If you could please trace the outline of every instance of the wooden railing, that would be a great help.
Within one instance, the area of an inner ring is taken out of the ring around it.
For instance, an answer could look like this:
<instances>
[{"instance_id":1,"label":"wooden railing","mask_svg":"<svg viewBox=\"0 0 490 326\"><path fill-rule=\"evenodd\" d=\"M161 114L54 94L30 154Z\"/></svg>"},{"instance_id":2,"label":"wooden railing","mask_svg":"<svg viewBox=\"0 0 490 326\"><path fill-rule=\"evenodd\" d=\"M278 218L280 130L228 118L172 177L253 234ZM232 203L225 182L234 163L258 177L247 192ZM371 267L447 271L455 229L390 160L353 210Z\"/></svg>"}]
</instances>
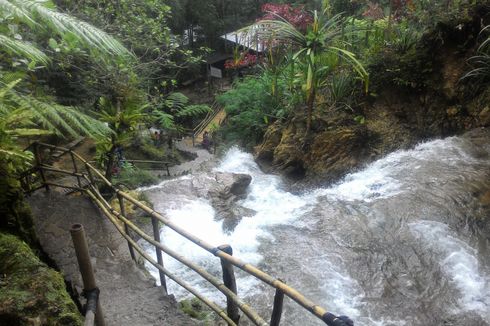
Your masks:
<instances>
[{"instance_id":1,"label":"wooden railing","mask_svg":"<svg viewBox=\"0 0 490 326\"><path fill-rule=\"evenodd\" d=\"M51 187L59 187L71 189L88 195L126 240L132 260L137 260L136 253L158 269L161 285L167 292L166 277L170 278L195 296L215 312L230 325L238 325L240 317L239 310L243 312L254 325L272 325L276 326L280 324L284 296L289 297L305 309L328 325L343 326L349 326L346 322L323 308L307 298L298 291L254 266L233 256L231 245L224 245L216 247L197 237L171 221L166 217L116 187L98 170L72 150L43 143L35 143L33 147L37 166L22 175L22 183L26 188L26 192L31 192L37 189L44 188L49 191ZM267 322L238 296L234 274L235 267L240 269L272 287L276 290L270 323ZM161 243L160 234L160 223L161 223L220 259L223 273L223 282L201 267L182 256L176 251ZM226 311L210 300L205 297L184 281L165 268L163 262L162 251L194 271L226 296L227 300L227 306ZM152 220L153 236L147 234L128 219L124 205L126 201L138 208L150 216ZM55 168L44 162L41 153L42 149L56 150L70 155L73 165L73 172ZM136 234L154 247L156 255L156 262L134 239L132 233ZM73 178L73 185L66 185L48 180L48 174L66 175ZM119 209L112 207L98 189L108 190L118 198ZM38 185L32 185L29 179L33 173L38 174Z\"/></svg>"},{"instance_id":2,"label":"wooden railing","mask_svg":"<svg viewBox=\"0 0 490 326\"><path fill-rule=\"evenodd\" d=\"M216 116L221 110L221 107L217 104L216 100L212 105L211 108L212 110L208 112L208 113L204 119L192 130L192 134L193 146L195 146L195 141L197 136L203 132L204 130L209 124Z\"/></svg>"}]
</instances>

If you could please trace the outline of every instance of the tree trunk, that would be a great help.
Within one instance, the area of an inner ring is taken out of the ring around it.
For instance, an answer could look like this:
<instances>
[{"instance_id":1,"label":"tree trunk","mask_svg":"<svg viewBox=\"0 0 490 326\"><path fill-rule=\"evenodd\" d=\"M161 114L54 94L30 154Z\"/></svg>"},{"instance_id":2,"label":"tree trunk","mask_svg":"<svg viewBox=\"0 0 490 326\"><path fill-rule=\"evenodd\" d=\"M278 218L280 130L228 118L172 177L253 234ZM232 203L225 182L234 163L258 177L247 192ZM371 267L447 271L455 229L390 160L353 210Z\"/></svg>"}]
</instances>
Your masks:
<instances>
[{"instance_id":1,"label":"tree trunk","mask_svg":"<svg viewBox=\"0 0 490 326\"><path fill-rule=\"evenodd\" d=\"M106 167L105 176L106 179L110 181L112 180L112 171L114 163L115 149L116 147L114 143L114 137L111 137L112 141L112 145L110 150L108 153L108 159Z\"/></svg>"},{"instance_id":2,"label":"tree trunk","mask_svg":"<svg viewBox=\"0 0 490 326\"><path fill-rule=\"evenodd\" d=\"M306 124L305 141L305 143L307 139L311 129L312 117L313 110L316 94L316 89L312 88L307 97L306 108L306 116L307 114L306 120Z\"/></svg>"}]
</instances>

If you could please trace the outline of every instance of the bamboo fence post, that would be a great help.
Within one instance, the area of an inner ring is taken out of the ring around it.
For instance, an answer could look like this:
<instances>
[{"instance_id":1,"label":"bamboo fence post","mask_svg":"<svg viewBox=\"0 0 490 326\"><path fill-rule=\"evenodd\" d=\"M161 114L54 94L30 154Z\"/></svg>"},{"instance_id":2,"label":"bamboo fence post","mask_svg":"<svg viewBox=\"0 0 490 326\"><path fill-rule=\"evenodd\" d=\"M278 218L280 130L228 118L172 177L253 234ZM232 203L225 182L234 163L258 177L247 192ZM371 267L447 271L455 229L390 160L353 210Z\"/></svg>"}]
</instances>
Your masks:
<instances>
[{"instance_id":1,"label":"bamboo fence post","mask_svg":"<svg viewBox=\"0 0 490 326\"><path fill-rule=\"evenodd\" d=\"M153 228L154 240L159 243L161 243L159 225L159 220L152 216L152 224ZM165 274L159 268L159 273L161 285L163 288L165 293L168 294L167 289L166 281L165 278ZM163 262L162 253L161 249L155 246L156 255L158 264L162 266L163 268Z\"/></svg>"},{"instance_id":2,"label":"bamboo fence post","mask_svg":"<svg viewBox=\"0 0 490 326\"><path fill-rule=\"evenodd\" d=\"M36 162L36 164L38 167L40 175L46 191L49 191L49 186L46 182L46 178L44 172L44 171L41 165L41 159L39 149L39 145L38 143L34 143L34 154Z\"/></svg>"},{"instance_id":3,"label":"bamboo fence post","mask_svg":"<svg viewBox=\"0 0 490 326\"><path fill-rule=\"evenodd\" d=\"M284 292L279 289L276 289L273 308L271 316L270 326L279 326L282 314L283 308ZM279 279L279 281L283 282L283 281Z\"/></svg>"},{"instance_id":4,"label":"bamboo fence post","mask_svg":"<svg viewBox=\"0 0 490 326\"><path fill-rule=\"evenodd\" d=\"M96 187L96 184L89 165L88 163L85 163L85 165L89 179L93 186Z\"/></svg>"},{"instance_id":5,"label":"bamboo fence post","mask_svg":"<svg viewBox=\"0 0 490 326\"><path fill-rule=\"evenodd\" d=\"M70 149L70 154L72 161L75 174L76 173L78 173L78 169L77 167L75 158L72 151ZM82 185L80 177L77 174L76 178L77 176L77 181L80 188L82 188Z\"/></svg>"},{"instance_id":6,"label":"bamboo fence post","mask_svg":"<svg viewBox=\"0 0 490 326\"><path fill-rule=\"evenodd\" d=\"M122 216L126 216L124 205L123 197L118 193L117 195L120 208L120 211ZM130 242L128 240L128 246L130 254L131 257L133 261L136 261L134 250ZM129 232L128 224L124 223L124 229L127 236L131 237L131 235Z\"/></svg>"},{"instance_id":7,"label":"bamboo fence post","mask_svg":"<svg viewBox=\"0 0 490 326\"><path fill-rule=\"evenodd\" d=\"M232 291L233 293L237 294L237 290L236 281L234 273L233 265L227 261L221 258L221 263L223 274L223 281L226 287ZM240 317L239 311L238 307L234 301L227 297L227 314L230 318L232 320L238 325ZM218 249L232 256L233 252L232 247L226 244L218 247Z\"/></svg>"},{"instance_id":8,"label":"bamboo fence post","mask_svg":"<svg viewBox=\"0 0 490 326\"><path fill-rule=\"evenodd\" d=\"M97 289L95 278L93 271L92 264L90 258L88 247L85 236L83 225L79 224L75 224L71 227L70 231L76 254L80 272L82 276L83 283L85 291L93 291ZM98 326L105 326L105 323L100 303L98 299L95 317L96 322Z\"/></svg>"}]
</instances>

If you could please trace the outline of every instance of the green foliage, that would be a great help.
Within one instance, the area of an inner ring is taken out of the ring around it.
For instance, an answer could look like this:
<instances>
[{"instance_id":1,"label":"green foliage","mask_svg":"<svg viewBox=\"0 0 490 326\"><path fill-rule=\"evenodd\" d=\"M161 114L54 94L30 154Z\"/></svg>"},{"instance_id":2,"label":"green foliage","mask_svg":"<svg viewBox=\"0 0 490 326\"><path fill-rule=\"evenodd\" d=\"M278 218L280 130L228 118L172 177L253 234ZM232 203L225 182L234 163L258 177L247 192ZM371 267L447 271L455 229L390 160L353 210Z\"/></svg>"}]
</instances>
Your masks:
<instances>
[{"instance_id":1,"label":"green foliage","mask_svg":"<svg viewBox=\"0 0 490 326\"><path fill-rule=\"evenodd\" d=\"M39 28L40 25L61 36L68 35L74 36L91 48L98 49L117 56L130 56L130 52L115 39L96 27L77 19L72 16L54 10L54 4L50 1L44 1L40 2L36 1L16 0L4 0L0 2L0 18L5 21L16 24L22 24L31 29ZM8 41L7 30L3 27L0 31L3 36L3 42L0 43L0 47L31 58L36 58L41 62L47 63L46 57L39 54L28 44L18 41L23 39L20 33L13 33L14 40Z\"/></svg>"},{"instance_id":2,"label":"green foliage","mask_svg":"<svg viewBox=\"0 0 490 326\"><path fill-rule=\"evenodd\" d=\"M157 183L158 178L152 174L148 171L135 167L129 164L124 164L121 169L118 175L115 176L113 180L114 180L115 184L123 184L127 186L132 189L142 186L146 186Z\"/></svg>"},{"instance_id":3,"label":"green foliage","mask_svg":"<svg viewBox=\"0 0 490 326\"><path fill-rule=\"evenodd\" d=\"M157 102L153 105L154 109L152 113L153 118L159 127L170 132L174 132L178 133L185 131L184 123L193 118L198 117L203 117L212 110L208 105L189 105L189 99L184 94L177 92L168 94L163 100L156 99Z\"/></svg>"},{"instance_id":4,"label":"green foliage","mask_svg":"<svg viewBox=\"0 0 490 326\"><path fill-rule=\"evenodd\" d=\"M335 74L331 76L330 80L327 86L329 101L334 106L342 104L348 106L349 101L353 93L354 89L354 84L352 76L346 74L338 73L340 74Z\"/></svg>"},{"instance_id":5,"label":"green foliage","mask_svg":"<svg viewBox=\"0 0 490 326\"><path fill-rule=\"evenodd\" d=\"M211 321L213 316L213 312L198 299L197 298L193 298L189 300L183 300L179 302L179 306L182 311L191 317L202 321L206 321L206 325Z\"/></svg>"},{"instance_id":6,"label":"green foliage","mask_svg":"<svg viewBox=\"0 0 490 326\"><path fill-rule=\"evenodd\" d=\"M18 138L39 136L49 134L54 134L61 137L76 137L80 135L88 135L96 138L108 133L108 129L101 122L82 113L78 109L59 105L46 98L40 99L17 90L20 86L21 79L9 80L22 75L16 74L5 74L0 76L0 161L11 166L13 170L22 170L32 157L30 153L22 151L17 144Z\"/></svg>"},{"instance_id":7,"label":"green foliage","mask_svg":"<svg viewBox=\"0 0 490 326\"><path fill-rule=\"evenodd\" d=\"M480 46L478 47L477 54L468 59L472 69L464 75L462 79L474 79L478 84L485 85L490 81L490 36L488 36L490 31L490 24L489 26L484 27L480 33L480 34L484 39Z\"/></svg>"},{"instance_id":8,"label":"green foliage","mask_svg":"<svg viewBox=\"0 0 490 326\"><path fill-rule=\"evenodd\" d=\"M152 144L148 142L143 142L139 149L144 155L146 157L152 160L162 160L166 158L166 152L161 148L156 147Z\"/></svg>"},{"instance_id":9,"label":"green foliage","mask_svg":"<svg viewBox=\"0 0 490 326\"><path fill-rule=\"evenodd\" d=\"M285 116L285 106L281 105L273 94L270 93L270 77L267 73L257 78L248 77L241 81L235 83L234 88L221 95L217 99L219 104L224 107L228 117L228 126L224 131L228 140L233 141L237 141L246 146L253 146L261 140L267 126L272 122L278 118L278 114ZM286 97L281 99L287 101Z\"/></svg>"}]
</instances>

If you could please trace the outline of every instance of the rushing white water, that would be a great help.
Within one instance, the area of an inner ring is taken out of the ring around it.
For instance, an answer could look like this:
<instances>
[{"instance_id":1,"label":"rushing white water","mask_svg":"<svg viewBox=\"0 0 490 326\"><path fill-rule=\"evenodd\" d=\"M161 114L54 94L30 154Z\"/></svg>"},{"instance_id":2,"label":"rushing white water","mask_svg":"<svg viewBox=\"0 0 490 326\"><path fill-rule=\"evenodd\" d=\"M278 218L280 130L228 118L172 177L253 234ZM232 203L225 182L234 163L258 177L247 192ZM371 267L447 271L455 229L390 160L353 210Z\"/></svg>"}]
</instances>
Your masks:
<instances>
[{"instance_id":1,"label":"rushing white water","mask_svg":"<svg viewBox=\"0 0 490 326\"><path fill-rule=\"evenodd\" d=\"M490 263L483 253L488 251L484 236L472 232L474 220L487 212L475 195L490 189L487 179L490 168L490 142L474 144L473 138L452 138L424 143L410 150L396 152L368 166L363 170L349 175L335 185L298 194L288 192L278 176L262 173L250 155L232 147L214 171L250 174L252 178L247 197L238 203L251 210L232 231L225 232L210 201L186 190L192 175L145 189L157 210L195 235L216 246L227 243L231 244L236 256L282 278L310 298L334 312L348 315L356 321L356 325L433 325L469 319L475 325L490 325ZM220 265L216 258L164 227L161 232L164 243L220 277ZM248 275L238 271L238 293L254 304L257 309L267 315L271 305L271 290ZM224 304L224 297L183 266L167 256L164 260L166 267L220 304ZM285 308L285 325L322 324L290 302ZM169 288L179 299L189 295L170 281Z\"/></svg>"}]
</instances>

